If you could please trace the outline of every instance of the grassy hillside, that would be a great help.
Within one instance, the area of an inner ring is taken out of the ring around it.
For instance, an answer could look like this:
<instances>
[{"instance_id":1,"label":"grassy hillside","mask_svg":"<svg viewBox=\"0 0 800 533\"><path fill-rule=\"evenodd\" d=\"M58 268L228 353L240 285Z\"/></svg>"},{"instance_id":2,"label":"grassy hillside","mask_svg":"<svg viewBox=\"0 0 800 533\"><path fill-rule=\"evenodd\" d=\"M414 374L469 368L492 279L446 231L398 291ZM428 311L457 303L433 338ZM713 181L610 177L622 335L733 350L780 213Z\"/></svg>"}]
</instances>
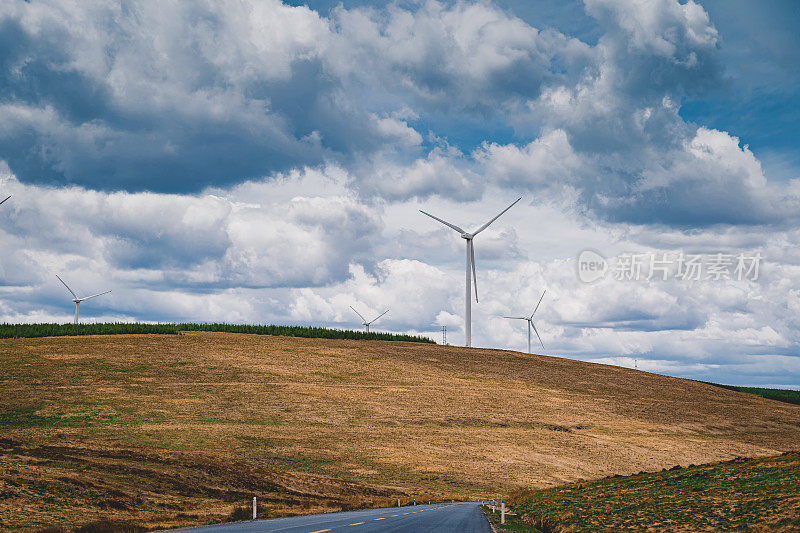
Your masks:
<instances>
[{"instance_id":1,"label":"grassy hillside","mask_svg":"<svg viewBox=\"0 0 800 533\"><path fill-rule=\"evenodd\" d=\"M230 454L215 450L201 453L171 450L156 446L133 446L113 441L99 442L61 437L49 444L35 443L26 438L18 439L0 438L0 530L39 530L45 528L68 531L75 526L88 526L87 531L135 531L134 526L142 530L252 518L251 502L254 495L258 497L260 519L301 513L326 512L369 506L392 506L400 497L405 504L410 498L396 489L375 487L296 472L275 471L254 461L235 460Z\"/></svg>"},{"instance_id":2,"label":"grassy hillside","mask_svg":"<svg viewBox=\"0 0 800 533\"><path fill-rule=\"evenodd\" d=\"M316 339L191 331L180 335L133 335L0 339L0 434L6 440L0 452L0 530L103 520L138 520L149 527L182 525L219 520L257 492L271 515L376 504L402 498L498 496L520 488L557 486L570 482L747 456L771 455L794 448L800 440L800 406L783 404L697 382L615 367L507 351L471 349L420 343Z\"/></svg>"},{"instance_id":3,"label":"grassy hillside","mask_svg":"<svg viewBox=\"0 0 800 533\"><path fill-rule=\"evenodd\" d=\"M529 523L550 525L545 529L553 532L684 531L800 531L800 452L791 452L775 457L736 460L687 468L674 468L666 471L611 478L547 489L519 492L508 503Z\"/></svg>"}]
</instances>

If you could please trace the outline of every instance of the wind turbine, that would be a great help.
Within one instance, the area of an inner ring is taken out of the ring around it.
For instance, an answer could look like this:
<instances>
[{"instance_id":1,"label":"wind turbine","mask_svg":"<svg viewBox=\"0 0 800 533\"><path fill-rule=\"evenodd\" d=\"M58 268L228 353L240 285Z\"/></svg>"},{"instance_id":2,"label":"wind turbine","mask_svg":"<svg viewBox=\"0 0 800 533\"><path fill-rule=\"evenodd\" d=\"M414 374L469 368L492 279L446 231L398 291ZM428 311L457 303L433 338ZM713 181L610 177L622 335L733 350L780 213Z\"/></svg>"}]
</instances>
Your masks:
<instances>
[{"instance_id":1,"label":"wind turbine","mask_svg":"<svg viewBox=\"0 0 800 533\"><path fill-rule=\"evenodd\" d=\"M484 230L498 218L516 204L521 198L521 196L496 216L472 233L467 232L461 228L421 210L419 211L426 215L460 233L462 238L466 240L466 270L465 313L465 345L469 348L471 345L471 288L470 269L472 272L472 279L475 283L475 295L476 303L478 302L477 287L473 240L475 236Z\"/></svg>"},{"instance_id":2,"label":"wind turbine","mask_svg":"<svg viewBox=\"0 0 800 533\"><path fill-rule=\"evenodd\" d=\"M79 298L65 282L57 275L56 276L59 280L68 290L73 296L73 301L76 305L75 310L74 320L74 324L79 324L79 304L83 301L102 295L113 292L110 290L90 296Z\"/></svg>"},{"instance_id":3,"label":"wind turbine","mask_svg":"<svg viewBox=\"0 0 800 533\"><path fill-rule=\"evenodd\" d=\"M369 326L374 322L387 313L388 313L389 309L388 309L382 313L372 320L370 321L366 321L366 319L351 306L350 307L362 320L363 325L366 327L366 332L369 332Z\"/></svg>"},{"instance_id":4,"label":"wind turbine","mask_svg":"<svg viewBox=\"0 0 800 533\"><path fill-rule=\"evenodd\" d=\"M7 200L11 198L11 195L10 195L4 199L1 202L0 200L0 204L2 204L7 201Z\"/></svg>"},{"instance_id":5,"label":"wind turbine","mask_svg":"<svg viewBox=\"0 0 800 533\"><path fill-rule=\"evenodd\" d=\"M526 320L528 324L528 353L531 354L531 328L534 331L539 339L543 349L545 349L544 345L541 338L532 321L532 319L540 304L546 292L546 289L542 295L533 312L529 317L515 317L505 316L502 318L511 319L517 319Z\"/></svg>"}]
</instances>

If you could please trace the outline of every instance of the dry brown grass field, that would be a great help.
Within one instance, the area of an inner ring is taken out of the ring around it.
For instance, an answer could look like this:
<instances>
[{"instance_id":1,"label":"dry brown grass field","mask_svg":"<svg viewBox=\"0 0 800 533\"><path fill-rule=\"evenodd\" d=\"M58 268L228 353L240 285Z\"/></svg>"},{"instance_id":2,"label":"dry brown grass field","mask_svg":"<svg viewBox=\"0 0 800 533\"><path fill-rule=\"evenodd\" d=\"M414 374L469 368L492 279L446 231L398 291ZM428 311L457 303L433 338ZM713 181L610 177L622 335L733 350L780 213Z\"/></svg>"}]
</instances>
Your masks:
<instances>
[{"instance_id":1,"label":"dry brown grass field","mask_svg":"<svg viewBox=\"0 0 800 533\"><path fill-rule=\"evenodd\" d=\"M686 380L615 367L512 352L397 342L308 339L224 333L186 333L179 335L132 335L0 340L0 530L74 526L102 520L127 521L151 528L220 521L257 493L268 516L390 503L400 499L493 497L519 488L546 487L580 480L723 460L741 456L765 456L796 448L800 438L800 407Z\"/></svg>"}]
</instances>

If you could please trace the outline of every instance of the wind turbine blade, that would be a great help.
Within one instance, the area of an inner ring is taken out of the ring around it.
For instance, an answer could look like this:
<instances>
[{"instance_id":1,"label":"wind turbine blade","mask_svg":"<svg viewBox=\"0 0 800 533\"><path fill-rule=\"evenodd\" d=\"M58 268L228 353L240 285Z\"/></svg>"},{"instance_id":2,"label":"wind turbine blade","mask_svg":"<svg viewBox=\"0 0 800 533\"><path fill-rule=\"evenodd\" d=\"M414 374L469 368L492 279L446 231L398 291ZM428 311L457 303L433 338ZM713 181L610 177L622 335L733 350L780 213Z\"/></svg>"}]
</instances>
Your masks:
<instances>
[{"instance_id":1,"label":"wind turbine blade","mask_svg":"<svg viewBox=\"0 0 800 533\"><path fill-rule=\"evenodd\" d=\"M531 313L531 319L537 310L546 292L546 290L545 290L540 298L540 299L532 314Z\"/></svg>"},{"instance_id":2,"label":"wind turbine blade","mask_svg":"<svg viewBox=\"0 0 800 533\"><path fill-rule=\"evenodd\" d=\"M485 229L502 215L512 207L519 201L523 198L521 196L505 209L489 221L486 223L473 233L473 237Z\"/></svg>"},{"instance_id":3,"label":"wind turbine blade","mask_svg":"<svg viewBox=\"0 0 800 533\"><path fill-rule=\"evenodd\" d=\"M389 309L388 309L382 313L372 320L370 323L373 323L383 316L387 313L388 313Z\"/></svg>"},{"instance_id":4,"label":"wind turbine blade","mask_svg":"<svg viewBox=\"0 0 800 533\"><path fill-rule=\"evenodd\" d=\"M539 339L543 349L545 349L543 342L535 326L532 322L530 322L531 326L532 326L534 331Z\"/></svg>"},{"instance_id":5,"label":"wind turbine blade","mask_svg":"<svg viewBox=\"0 0 800 533\"><path fill-rule=\"evenodd\" d=\"M364 324L368 324L367 323L364 317L357 311L351 306L349 306L362 320Z\"/></svg>"},{"instance_id":6,"label":"wind turbine blade","mask_svg":"<svg viewBox=\"0 0 800 533\"><path fill-rule=\"evenodd\" d=\"M420 210L420 212L430 217L451 228L460 233L466 233L464 230L457 226L443 220L439 218L424 211Z\"/></svg>"},{"instance_id":7,"label":"wind turbine blade","mask_svg":"<svg viewBox=\"0 0 800 533\"><path fill-rule=\"evenodd\" d=\"M106 294L112 292L112 290L110 290L90 296L81 299L79 300L84 301L98 296Z\"/></svg>"},{"instance_id":8,"label":"wind turbine blade","mask_svg":"<svg viewBox=\"0 0 800 533\"><path fill-rule=\"evenodd\" d=\"M7 197L1 201L0 200L0 204L4 203L5 202L12 197L11 196L10 194L8 197Z\"/></svg>"},{"instance_id":9,"label":"wind turbine blade","mask_svg":"<svg viewBox=\"0 0 800 533\"><path fill-rule=\"evenodd\" d=\"M470 239L469 241L471 260L470 260L472 268L473 279L473 283L475 292L476 304L478 301L477 280L476 275L476 271L474 249L474 242Z\"/></svg>"},{"instance_id":10,"label":"wind turbine blade","mask_svg":"<svg viewBox=\"0 0 800 533\"><path fill-rule=\"evenodd\" d=\"M76 299L78 299L77 295L72 290L57 274L56 276L59 280L68 290L73 296Z\"/></svg>"},{"instance_id":11,"label":"wind turbine blade","mask_svg":"<svg viewBox=\"0 0 800 533\"><path fill-rule=\"evenodd\" d=\"M528 320L528 317L519 317L505 316L502 318L511 319L515 319Z\"/></svg>"}]
</instances>

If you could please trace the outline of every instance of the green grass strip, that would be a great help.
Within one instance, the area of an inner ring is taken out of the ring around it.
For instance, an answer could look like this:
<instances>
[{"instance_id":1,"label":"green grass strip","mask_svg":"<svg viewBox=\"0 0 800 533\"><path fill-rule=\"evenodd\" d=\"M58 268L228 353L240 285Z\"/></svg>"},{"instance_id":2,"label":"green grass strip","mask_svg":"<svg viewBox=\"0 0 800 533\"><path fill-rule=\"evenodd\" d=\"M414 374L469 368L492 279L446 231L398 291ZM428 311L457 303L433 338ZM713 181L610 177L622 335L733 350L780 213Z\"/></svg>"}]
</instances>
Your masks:
<instances>
[{"instance_id":1,"label":"green grass strip","mask_svg":"<svg viewBox=\"0 0 800 533\"><path fill-rule=\"evenodd\" d=\"M411 342L436 343L429 338L410 335L360 331L301 326L254 325L216 323L201 324L197 323L159 324L125 323L65 324L39 323L41 324L0 324L0 338L23 338L88 335L139 334L176 334L182 331L196 331L223 332L311 338L401 341Z\"/></svg>"},{"instance_id":2,"label":"green grass strip","mask_svg":"<svg viewBox=\"0 0 800 533\"><path fill-rule=\"evenodd\" d=\"M721 384L710 382L702 382L707 384L722 388L751 394L765 398L793 404L800 404L800 391L797 390L739 386Z\"/></svg>"}]
</instances>

